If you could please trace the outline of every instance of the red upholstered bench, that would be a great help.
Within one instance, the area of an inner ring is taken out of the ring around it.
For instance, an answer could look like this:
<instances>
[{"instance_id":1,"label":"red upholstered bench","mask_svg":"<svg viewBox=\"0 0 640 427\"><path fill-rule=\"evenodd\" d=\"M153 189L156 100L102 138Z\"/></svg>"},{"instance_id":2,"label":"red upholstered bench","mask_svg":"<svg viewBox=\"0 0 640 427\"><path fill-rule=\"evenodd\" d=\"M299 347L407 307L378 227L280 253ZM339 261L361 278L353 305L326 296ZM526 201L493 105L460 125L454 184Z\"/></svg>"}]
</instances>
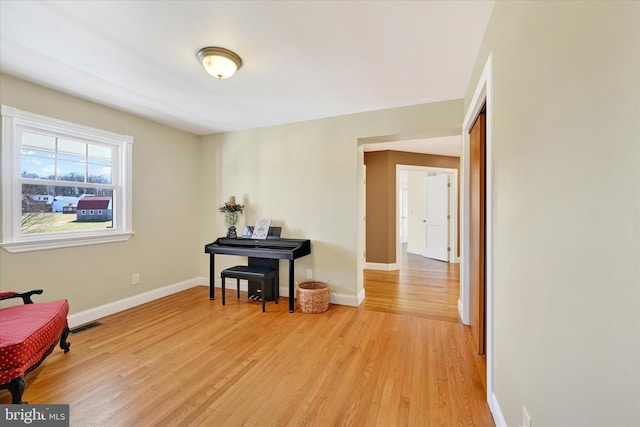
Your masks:
<instances>
[{"instance_id":1,"label":"red upholstered bench","mask_svg":"<svg viewBox=\"0 0 640 427\"><path fill-rule=\"evenodd\" d=\"M25 386L24 375L39 366L44 359L52 352L58 342L65 353L69 351L70 345L66 340L69 333L67 318L69 308L67 300L61 300L39 303L33 303L30 297L34 294L42 294L43 290L34 290L25 293L7 292L0 292L0 300L15 298L23 298L23 305L0 308L0 389L8 389L12 396L12 404L22 403L22 396Z\"/></svg>"}]
</instances>

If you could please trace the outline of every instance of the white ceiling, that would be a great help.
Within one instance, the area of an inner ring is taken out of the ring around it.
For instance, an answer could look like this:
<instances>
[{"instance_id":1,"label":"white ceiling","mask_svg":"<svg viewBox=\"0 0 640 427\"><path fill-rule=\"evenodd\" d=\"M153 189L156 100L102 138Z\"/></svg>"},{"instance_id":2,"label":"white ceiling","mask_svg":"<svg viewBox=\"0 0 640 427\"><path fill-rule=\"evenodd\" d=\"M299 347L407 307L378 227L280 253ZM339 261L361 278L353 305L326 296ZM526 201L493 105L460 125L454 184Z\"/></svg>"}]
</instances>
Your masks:
<instances>
[{"instance_id":1,"label":"white ceiling","mask_svg":"<svg viewBox=\"0 0 640 427\"><path fill-rule=\"evenodd\" d=\"M226 131L254 128L408 105L463 98L479 47L494 1L116 1L20 1L0 0L0 71L5 73L200 135ZM232 79L218 80L206 73L194 56L204 46L223 46L242 56L244 65Z\"/></svg>"}]
</instances>

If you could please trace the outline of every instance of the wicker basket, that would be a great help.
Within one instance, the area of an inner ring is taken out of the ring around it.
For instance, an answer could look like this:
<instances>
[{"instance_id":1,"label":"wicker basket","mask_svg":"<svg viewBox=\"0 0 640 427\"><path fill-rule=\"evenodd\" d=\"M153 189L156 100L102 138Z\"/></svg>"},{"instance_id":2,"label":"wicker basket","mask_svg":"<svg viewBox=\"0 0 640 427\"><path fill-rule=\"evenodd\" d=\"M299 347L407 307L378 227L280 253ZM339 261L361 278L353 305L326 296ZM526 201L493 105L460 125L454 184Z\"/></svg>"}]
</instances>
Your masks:
<instances>
[{"instance_id":1,"label":"wicker basket","mask_svg":"<svg viewBox=\"0 0 640 427\"><path fill-rule=\"evenodd\" d=\"M326 283L315 281L307 281L299 284L297 288L297 303L300 310L305 313L321 313L328 310L330 298L330 288Z\"/></svg>"}]
</instances>

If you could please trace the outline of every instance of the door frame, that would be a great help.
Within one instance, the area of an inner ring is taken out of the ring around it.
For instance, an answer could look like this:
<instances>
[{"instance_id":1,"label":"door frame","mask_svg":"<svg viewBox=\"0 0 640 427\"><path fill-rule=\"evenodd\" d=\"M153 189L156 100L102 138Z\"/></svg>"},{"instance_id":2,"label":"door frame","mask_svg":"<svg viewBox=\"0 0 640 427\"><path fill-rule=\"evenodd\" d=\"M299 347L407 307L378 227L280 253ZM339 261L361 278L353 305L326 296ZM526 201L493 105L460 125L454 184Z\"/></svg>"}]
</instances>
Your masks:
<instances>
[{"instance_id":1,"label":"door frame","mask_svg":"<svg viewBox=\"0 0 640 427\"><path fill-rule=\"evenodd\" d=\"M493 174L493 127L494 107L493 84L493 55L491 51L478 81L471 101L467 109L463 123L463 139L461 160L462 194L461 254L462 258L460 286L460 299L458 303L458 310L463 323L469 326L470 322L470 304L469 263L470 256L469 247L470 211L469 177L470 165L469 134L477 117L484 104L486 109L485 147L486 165L485 171L486 177L485 203L486 207L485 219L486 223L485 234L486 256L486 336L487 400L494 416L501 414L495 394L494 385L494 312L493 308L494 294L494 250L493 225L494 221L493 210L494 191Z\"/></svg>"},{"instance_id":2,"label":"door frame","mask_svg":"<svg viewBox=\"0 0 640 427\"><path fill-rule=\"evenodd\" d=\"M399 194L401 190L400 175L400 170L427 172L445 173L449 175L450 179L449 198L450 198L449 209L449 214L451 218L449 222L449 245L451 249L448 262L453 263L461 261L456 255L458 251L457 243L458 239L458 193L458 169L435 167L396 164L396 192L395 224L396 230L396 264L398 264L399 254L402 249L402 245L399 237L400 217L399 213L400 209L400 199Z\"/></svg>"},{"instance_id":3,"label":"door frame","mask_svg":"<svg viewBox=\"0 0 640 427\"><path fill-rule=\"evenodd\" d=\"M408 194L408 188L401 188L398 194L400 195L404 194L404 196L400 197L399 206L399 211L402 215L403 211L405 215L405 220L403 224L402 218L400 218L399 227L399 237L401 244L408 242L408 220L407 216L408 202L407 198Z\"/></svg>"}]
</instances>

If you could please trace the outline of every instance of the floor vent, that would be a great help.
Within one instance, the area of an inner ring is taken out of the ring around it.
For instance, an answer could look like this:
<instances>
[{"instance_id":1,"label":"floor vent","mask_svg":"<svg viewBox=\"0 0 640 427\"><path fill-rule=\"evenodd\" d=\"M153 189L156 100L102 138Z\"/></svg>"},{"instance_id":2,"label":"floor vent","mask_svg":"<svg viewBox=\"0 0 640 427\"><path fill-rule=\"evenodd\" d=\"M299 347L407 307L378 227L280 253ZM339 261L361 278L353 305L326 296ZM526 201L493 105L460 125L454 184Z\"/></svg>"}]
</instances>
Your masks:
<instances>
[{"instance_id":1,"label":"floor vent","mask_svg":"<svg viewBox=\"0 0 640 427\"><path fill-rule=\"evenodd\" d=\"M92 328L103 325L102 323L98 322L93 322L71 329L70 332L71 334L75 334Z\"/></svg>"}]
</instances>

